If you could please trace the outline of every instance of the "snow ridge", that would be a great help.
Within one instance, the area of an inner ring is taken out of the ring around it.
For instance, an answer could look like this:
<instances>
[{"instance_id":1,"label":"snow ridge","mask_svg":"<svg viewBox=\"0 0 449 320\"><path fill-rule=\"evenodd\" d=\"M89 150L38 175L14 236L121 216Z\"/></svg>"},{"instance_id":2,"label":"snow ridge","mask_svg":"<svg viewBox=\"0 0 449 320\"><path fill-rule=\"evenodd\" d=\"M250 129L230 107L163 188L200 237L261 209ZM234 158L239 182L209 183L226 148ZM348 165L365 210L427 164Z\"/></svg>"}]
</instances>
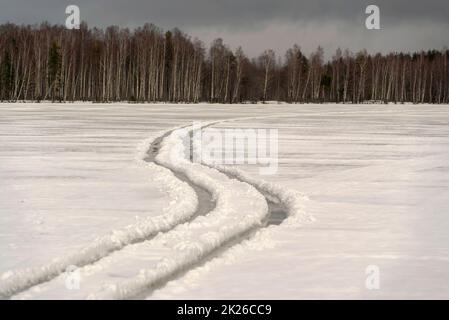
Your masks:
<instances>
[{"instance_id":1,"label":"snow ridge","mask_svg":"<svg viewBox=\"0 0 449 320\"><path fill-rule=\"evenodd\" d=\"M281 205L286 211L288 215L287 219L282 223L286 225L293 225L297 226L302 223L312 222L316 219L305 210L305 204L309 199L307 196L296 190L285 188L281 185L254 178L237 168L220 165L215 165L206 163L202 163L240 181L245 182L253 186L269 200Z\"/></svg>"},{"instance_id":2,"label":"snow ridge","mask_svg":"<svg viewBox=\"0 0 449 320\"><path fill-rule=\"evenodd\" d=\"M0 279L0 298L9 298L13 295L39 284L50 280L65 272L70 265L81 267L93 263L115 251L119 250L128 245L146 240L162 232L166 232L173 228L177 225L190 219L194 214L198 205L198 199L193 189L186 183L176 178L170 170L155 164L144 161L146 152L153 141L161 135L157 135L146 140L139 145L136 160L138 165L145 166L156 174L156 182L161 182L172 201L163 211L160 216L144 219L135 224L127 226L122 229L112 231L108 234L98 238L91 244L71 254L57 258L48 264L37 268L30 268L4 272Z\"/></svg>"},{"instance_id":3,"label":"snow ridge","mask_svg":"<svg viewBox=\"0 0 449 320\"><path fill-rule=\"evenodd\" d=\"M174 249L178 253L162 259L155 268L141 271L138 277L110 286L99 292L89 296L90 299L125 299L132 298L170 279L174 275L190 268L203 259L232 240L240 237L250 231L261 227L268 214L268 207L264 196L257 191L252 185L230 178L217 170L200 164L193 163L186 159L184 151L185 145L190 133L189 129L180 129L174 131L164 139L159 153L157 157L157 161L175 172L181 172L194 183L208 190L216 200L216 207L208 214L188 224L180 226L166 234L166 238L178 238ZM238 197L240 201L234 201Z\"/></svg>"},{"instance_id":4,"label":"snow ridge","mask_svg":"<svg viewBox=\"0 0 449 320\"><path fill-rule=\"evenodd\" d=\"M145 293L150 294L158 285L163 284L182 272L190 269L216 251L224 247L235 239L248 235L250 231L259 229L264 226L264 222L268 214L267 202L272 201L278 203L284 207L288 214L285 224L296 226L300 223L313 221L312 217L305 212L304 207L307 197L296 191L283 188L282 186L253 178L238 169L224 166L214 166L205 163L197 164L185 159L184 149L193 129L193 127L178 129L164 139L157 161L173 171L183 173L196 184L200 185L210 191L217 200L217 207L200 221L196 220L186 226L181 226L166 234L166 237L178 239L176 247L183 249L178 254L162 259L155 268L141 271L136 278L113 285L95 294L90 295L89 299L126 299L136 297ZM248 195L256 200L234 201L238 197L242 200ZM202 128L218 123L217 121L205 124ZM242 212L248 213L243 217Z\"/></svg>"}]
</instances>

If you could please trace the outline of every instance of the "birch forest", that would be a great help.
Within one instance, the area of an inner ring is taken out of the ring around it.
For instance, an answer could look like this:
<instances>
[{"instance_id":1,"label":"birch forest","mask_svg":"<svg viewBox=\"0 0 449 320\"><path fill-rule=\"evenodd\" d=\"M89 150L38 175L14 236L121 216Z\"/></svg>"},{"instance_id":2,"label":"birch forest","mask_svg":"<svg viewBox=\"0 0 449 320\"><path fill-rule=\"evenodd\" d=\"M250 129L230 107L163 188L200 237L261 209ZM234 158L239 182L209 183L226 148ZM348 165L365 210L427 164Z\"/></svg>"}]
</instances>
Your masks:
<instances>
[{"instance_id":1,"label":"birch forest","mask_svg":"<svg viewBox=\"0 0 449 320\"><path fill-rule=\"evenodd\" d=\"M115 101L193 103L201 102L222 103L235 103L267 101L282 101L294 103L320 102L354 103L374 102L449 103L449 50L434 50L411 53L370 54L365 51L354 53L347 50L337 50L330 60L325 60L323 48L318 48L311 54L305 56L299 45L294 45L284 54L278 57L274 50L266 50L257 57L249 58L240 47L232 51L221 39L217 39L208 46L177 29L166 32L151 23L132 30L113 26L105 29L89 28L85 23L77 30L69 30L61 26L45 23L38 26L6 24L0 26L0 101L7 101L82 101L111 102Z\"/></svg>"}]
</instances>

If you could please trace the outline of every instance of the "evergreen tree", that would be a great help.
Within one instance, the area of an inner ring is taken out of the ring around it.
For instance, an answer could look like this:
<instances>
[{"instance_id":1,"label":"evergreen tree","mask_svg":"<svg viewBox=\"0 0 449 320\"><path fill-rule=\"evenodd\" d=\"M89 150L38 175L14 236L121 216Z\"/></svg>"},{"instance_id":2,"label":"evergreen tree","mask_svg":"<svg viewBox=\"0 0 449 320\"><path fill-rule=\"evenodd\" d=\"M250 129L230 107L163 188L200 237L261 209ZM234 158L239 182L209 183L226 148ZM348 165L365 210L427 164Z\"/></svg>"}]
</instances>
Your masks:
<instances>
[{"instance_id":1,"label":"evergreen tree","mask_svg":"<svg viewBox=\"0 0 449 320\"><path fill-rule=\"evenodd\" d=\"M0 92L1 100L8 100L11 98L12 80L12 68L11 59L9 51L6 51L3 60L1 61L0 68Z\"/></svg>"},{"instance_id":2,"label":"evergreen tree","mask_svg":"<svg viewBox=\"0 0 449 320\"><path fill-rule=\"evenodd\" d=\"M48 82L51 98L53 102L56 98L57 99L61 100L60 92L61 82L61 55L59 49L59 47L56 42L53 42L51 47L49 51L48 64Z\"/></svg>"},{"instance_id":3,"label":"evergreen tree","mask_svg":"<svg viewBox=\"0 0 449 320\"><path fill-rule=\"evenodd\" d=\"M165 75L163 86L163 99L166 101L171 101L172 93L171 94L170 89L172 83L172 79L173 57L173 45L172 34L169 30L165 33L164 54L164 77Z\"/></svg>"}]
</instances>

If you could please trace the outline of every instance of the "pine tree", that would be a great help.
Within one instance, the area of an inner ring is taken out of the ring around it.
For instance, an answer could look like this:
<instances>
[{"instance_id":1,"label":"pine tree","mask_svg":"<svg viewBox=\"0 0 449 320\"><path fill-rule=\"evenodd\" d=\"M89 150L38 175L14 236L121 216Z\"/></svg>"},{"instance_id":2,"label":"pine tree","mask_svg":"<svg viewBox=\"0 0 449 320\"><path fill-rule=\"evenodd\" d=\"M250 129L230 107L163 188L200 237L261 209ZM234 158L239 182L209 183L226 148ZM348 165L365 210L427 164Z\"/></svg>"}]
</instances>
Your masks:
<instances>
[{"instance_id":1,"label":"pine tree","mask_svg":"<svg viewBox=\"0 0 449 320\"><path fill-rule=\"evenodd\" d=\"M172 33L168 30L165 35L164 52L164 60L163 73L164 77L163 86L163 100L168 101L172 101L171 86L172 82L173 54L173 46Z\"/></svg>"},{"instance_id":2,"label":"pine tree","mask_svg":"<svg viewBox=\"0 0 449 320\"><path fill-rule=\"evenodd\" d=\"M61 55L59 49L59 47L56 42L53 42L51 47L49 51L48 64L48 84L52 101L54 101L57 97L57 99L61 100L60 92L61 86Z\"/></svg>"},{"instance_id":3,"label":"pine tree","mask_svg":"<svg viewBox=\"0 0 449 320\"><path fill-rule=\"evenodd\" d=\"M1 88L0 92L1 100L9 100L11 96L12 84L13 79L12 78L12 68L11 59L9 51L6 51L0 65L0 88Z\"/></svg>"}]
</instances>

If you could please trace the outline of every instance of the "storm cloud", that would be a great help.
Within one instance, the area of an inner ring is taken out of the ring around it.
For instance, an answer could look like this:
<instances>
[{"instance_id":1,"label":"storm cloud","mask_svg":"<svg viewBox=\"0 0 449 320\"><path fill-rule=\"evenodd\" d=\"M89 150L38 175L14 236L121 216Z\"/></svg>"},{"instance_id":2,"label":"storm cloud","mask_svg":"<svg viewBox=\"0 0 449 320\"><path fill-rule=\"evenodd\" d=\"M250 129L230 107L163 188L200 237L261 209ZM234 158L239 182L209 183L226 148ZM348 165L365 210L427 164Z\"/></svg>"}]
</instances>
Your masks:
<instances>
[{"instance_id":1,"label":"storm cloud","mask_svg":"<svg viewBox=\"0 0 449 320\"><path fill-rule=\"evenodd\" d=\"M191 35L199 38L207 43L220 36L233 48L241 45L249 55L254 56L267 48L272 48L281 54L294 43L299 44L305 52L311 52L320 44L329 55L339 47L356 51L366 48L369 52L412 51L424 49L441 49L449 44L449 0L375 0L371 1L359 0L195 0L72 0L68 1L52 0L0 0L0 23L8 22L33 24L45 21L62 24L65 20L65 7L70 4L79 5L81 12L81 18L91 26L103 27L111 25L134 28L148 22L153 23L165 29L179 28ZM365 25L365 8L370 4L379 5L381 12L381 30L366 30Z\"/></svg>"}]
</instances>

